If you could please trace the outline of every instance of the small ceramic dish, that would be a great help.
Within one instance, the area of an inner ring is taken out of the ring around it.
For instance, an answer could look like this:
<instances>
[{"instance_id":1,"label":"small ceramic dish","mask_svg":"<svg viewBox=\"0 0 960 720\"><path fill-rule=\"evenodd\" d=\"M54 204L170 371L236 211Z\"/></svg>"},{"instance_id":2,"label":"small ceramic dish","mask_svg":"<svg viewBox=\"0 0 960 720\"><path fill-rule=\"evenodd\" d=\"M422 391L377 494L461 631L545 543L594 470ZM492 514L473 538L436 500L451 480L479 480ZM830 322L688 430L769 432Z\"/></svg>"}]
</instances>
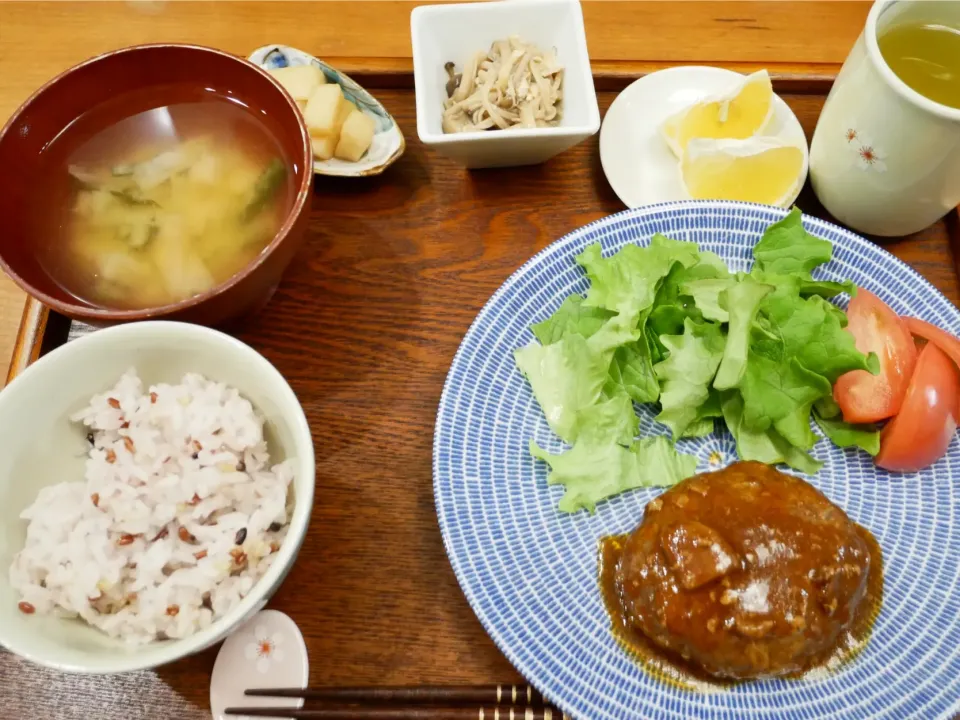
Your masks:
<instances>
[{"instance_id":1,"label":"small ceramic dish","mask_svg":"<svg viewBox=\"0 0 960 720\"><path fill-rule=\"evenodd\" d=\"M421 6L411 12L411 22L418 136L424 145L469 168L521 166L541 163L594 135L600 127L600 115L592 75L581 6L577 0L510 0L498 2L475 2ZM443 133L442 119L448 76L443 66L450 60L460 69L473 52L486 50L494 41L516 35L546 50L552 48L564 71L562 91L562 113L559 125L552 127L454 133Z\"/></svg>"},{"instance_id":2,"label":"small ceramic dish","mask_svg":"<svg viewBox=\"0 0 960 720\"><path fill-rule=\"evenodd\" d=\"M266 70L292 66L314 65L322 71L328 81L339 85L345 97L376 122L376 129L372 144L366 154L357 162L349 162L334 158L325 161L314 159L313 168L315 174L346 177L366 177L380 174L404 153L405 141L397 123L387 110L368 92L348 76L305 52L285 45L268 45L257 49L247 58L250 62Z\"/></svg>"},{"instance_id":3,"label":"small ceramic dish","mask_svg":"<svg viewBox=\"0 0 960 720\"><path fill-rule=\"evenodd\" d=\"M690 199L682 181L678 162L660 133L659 127L667 117L705 97L726 91L744 76L733 71L716 67L694 66L680 66L651 73L637 80L619 94L606 113L600 132L600 151L603 170L612 188L629 209L657 203ZM787 197L782 206L791 207L806 180L808 162L808 144L800 123L788 105L779 96L773 95L774 114L763 134L772 136L801 148L804 154L803 168L794 193Z\"/></svg>"},{"instance_id":4,"label":"small ceramic dish","mask_svg":"<svg viewBox=\"0 0 960 720\"><path fill-rule=\"evenodd\" d=\"M309 676L308 652L300 629L290 617L277 610L267 609L257 614L225 640L218 653L210 679L210 704L213 720L238 720L236 715L225 713L226 708L245 707L286 707L297 709L303 706L302 698L258 697L244 695L247 689L262 687L289 688L306 688Z\"/></svg>"}]
</instances>

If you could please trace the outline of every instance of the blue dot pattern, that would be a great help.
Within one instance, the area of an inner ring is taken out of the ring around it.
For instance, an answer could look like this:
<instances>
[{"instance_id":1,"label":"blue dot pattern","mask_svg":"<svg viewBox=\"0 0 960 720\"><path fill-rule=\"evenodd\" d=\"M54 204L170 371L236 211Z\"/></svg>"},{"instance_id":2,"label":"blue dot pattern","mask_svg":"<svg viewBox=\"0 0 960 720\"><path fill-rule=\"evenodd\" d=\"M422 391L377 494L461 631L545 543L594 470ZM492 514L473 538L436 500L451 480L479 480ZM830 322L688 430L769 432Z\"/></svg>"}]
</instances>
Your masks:
<instances>
[{"instance_id":1,"label":"blue dot pattern","mask_svg":"<svg viewBox=\"0 0 960 720\"><path fill-rule=\"evenodd\" d=\"M433 461L435 502L446 549L464 594L491 637L521 673L566 712L580 720L655 718L776 719L949 717L960 709L960 537L957 533L960 453L956 439L945 458L918 474L895 475L877 469L865 453L839 449L822 440L812 453L826 464L810 481L877 537L884 554L885 598L869 644L853 661L819 679L757 681L715 693L700 693L668 685L648 675L616 644L596 585L598 538L633 529L656 490L636 490L600 504L595 514L562 515L555 509L563 488L546 486L546 467L530 458L526 445L531 438L553 453L562 450L513 360L512 350L533 340L529 326L548 317L569 293L584 293L588 284L573 258L589 244L599 241L608 255L627 243L645 245L656 231L718 253L733 270L746 270L763 229L784 216L783 210L741 203L696 201L650 206L617 214L575 231L540 252L516 272L488 301L465 337L448 374L437 417ZM898 313L924 318L956 334L960 331L960 312L924 278L879 247L833 224L805 217L807 230L834 243L833 260L817 272L819 279L851 280L877 294ZM725 432L681 442L681 450L698 455L700 472L710 469L709 456L726 464L736 458L732 438ZM666 433L648 408L639 408L642 434Z\"/></svg>"}]
</instances>

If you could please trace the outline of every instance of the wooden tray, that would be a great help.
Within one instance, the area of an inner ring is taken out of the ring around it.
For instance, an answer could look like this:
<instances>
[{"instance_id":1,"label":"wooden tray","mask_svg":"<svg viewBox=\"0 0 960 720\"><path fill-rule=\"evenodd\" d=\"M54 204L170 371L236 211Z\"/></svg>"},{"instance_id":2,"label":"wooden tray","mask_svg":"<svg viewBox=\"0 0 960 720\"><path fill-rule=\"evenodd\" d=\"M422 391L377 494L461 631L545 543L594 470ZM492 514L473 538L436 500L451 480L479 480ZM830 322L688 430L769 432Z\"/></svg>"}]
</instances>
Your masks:
<instances>
[{"instance_id":1,"label":"wooden tray","mask_svg":"<svg viewBox=\"0 0 960 720\"><path fill-rule=\"evenodd\" d=\"M293 617L302 629L311 657L311 684L513 683L522 680L483 631L462 594L447 559L436 520L432 491L431 452L435 413L446 373L463 334L487 299L511 273L538 250L577 227L623 209L602 175L596 137L540 167L468 172L425 150L417 139L412 81L408 72L385 72L358 77L395 116L407 138L407 154L382 177L356 180L318 178L310 234L271 303L239 335L278 367L300 398L313 430L317 455L317 493L311 526L297 563L269 605ZM208 683L216 649L155 671L110 677L76 677L38 668L0 651L0 717L208 719ZM954 303L960 302L960 288L951 245L960 235L954 215L919 234L886 242L887 249L925 275ZM10 378L43 353L85 330L29 301L24 313ZM810 138L831 81L830 76L775 76L775 88L791 106ZM635 75L622 70L597 77L602 111ZM808 187L797 202L808 214L825 215Z\"/></svg>"}]
</instances>

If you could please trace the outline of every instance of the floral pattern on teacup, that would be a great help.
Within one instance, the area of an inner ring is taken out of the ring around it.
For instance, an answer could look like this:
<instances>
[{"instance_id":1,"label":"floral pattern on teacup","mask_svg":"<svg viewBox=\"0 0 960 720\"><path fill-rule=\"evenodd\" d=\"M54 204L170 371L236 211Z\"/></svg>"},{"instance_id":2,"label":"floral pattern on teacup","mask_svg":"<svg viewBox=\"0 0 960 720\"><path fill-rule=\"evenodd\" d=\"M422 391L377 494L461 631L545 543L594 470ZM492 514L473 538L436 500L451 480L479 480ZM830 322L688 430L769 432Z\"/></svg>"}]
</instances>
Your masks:
<instances>
[{"instance_id":1,"label":"floral pattern on teacup","mask_svg":"<svg viewBox=\"0 0 960 720\"><path fill-rule=\"evenodd\" d=\"M844 137L849 149L857 155L855 161L860 170L871 170L877 172L886 172L887 167L884 160L887 156L885 152L869 139L864 133L853 126L848 124L844 132Z\"/></svg>"},{"instance_id":2,"label":"floral pattern on teacup","mask_svg":"<svg viewBox=\"0 0 960 720\"><path fill-rule=\"evenodd\" d=\"M264 625L258 625L254 630L254 640L245 646L245 656L247 660L255 663L256 668L259 673L268 673L271 664L283 662L284 657L283 650L279 647L283 642L283 635L279 633L270 633Z\"/></svg>"},{"instance_id":3,"label":"floral pattern on teacup","mask_svg":"<svg viewBox=\"0 0 960 720\"><path fill-rule=\"evenodd\" d=\"M858 149L858 165L861 169L879 172L885 172L887 168L883 159L887 156L881 149L871 144L863 144Z\"/></svg>"}]
</instances>

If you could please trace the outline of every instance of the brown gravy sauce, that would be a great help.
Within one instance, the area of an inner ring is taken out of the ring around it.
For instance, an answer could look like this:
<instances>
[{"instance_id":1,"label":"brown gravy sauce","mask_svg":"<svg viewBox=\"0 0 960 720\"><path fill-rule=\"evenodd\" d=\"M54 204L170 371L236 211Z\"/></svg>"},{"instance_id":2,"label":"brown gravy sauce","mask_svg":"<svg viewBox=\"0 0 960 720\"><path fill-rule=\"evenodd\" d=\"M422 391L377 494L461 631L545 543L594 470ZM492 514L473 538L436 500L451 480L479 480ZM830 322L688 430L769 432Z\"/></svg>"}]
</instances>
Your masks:
<instances>
[{"instance_id":1,"label":"brown gravy sauce","mask_svg":"<svg viewBox=\"0 0 960 720\"><path fill-rule=\"evenodd\" d=\"M602 537L599 542L598 563L598 578L602 599L611 619L611 630L618 643L652 676L668 684L695 691L722 689L738 683L713 677L674 653L657 646L628 621L617 593L616 570L628 534ZM839 642L811 662L802 673L786 676L793 678L802 678L812 671L833 671L854 658L865 645L870 636L874 622L881 608L883 592L882 554L880 546L870 531L856 524L857 531L866 543L870 554L870 566L866 593L847 632L842 634Z\"/></svg>"}]
</instances>

